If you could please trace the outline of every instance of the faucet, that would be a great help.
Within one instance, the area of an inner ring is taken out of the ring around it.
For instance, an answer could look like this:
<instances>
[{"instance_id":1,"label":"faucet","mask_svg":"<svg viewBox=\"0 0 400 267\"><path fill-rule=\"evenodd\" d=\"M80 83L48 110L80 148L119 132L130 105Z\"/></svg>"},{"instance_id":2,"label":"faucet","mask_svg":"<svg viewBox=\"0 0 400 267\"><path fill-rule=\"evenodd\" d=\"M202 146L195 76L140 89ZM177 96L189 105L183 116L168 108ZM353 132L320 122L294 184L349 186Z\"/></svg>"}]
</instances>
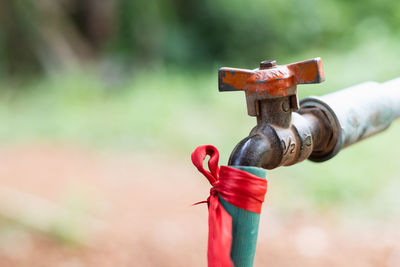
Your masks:
<instances>
[{"instance_id":1,"label":"faucet","mask_svg":"<svg viewBox=\"0 0 400 267\"><path fill-rule=\"evenodd\" d=\"M297 92L297 85L319 83L325 80L321 59L315 58L310 60L284 65L277 65L275 60L262 61L257 69L251 70L225 67L219 69L219 91L245 91L248 114L257 118L257 124L251 131L249 135L237 144L230 156L228 166L252 166L267 169L273 169L280 166L289 166L307 159L317 162L325 161L335 156L341 149L382 131L389 127L392 121L400 116L400 78L381 84L374 82L368 82L320 97L308 97L299 102Z\"/></svg>"},{"instance_id":2,"label":"faucet","mask_svg":"<svg viewBox=\"0 0 400 267\"><path fill-rule=\"evenodd\" d=\"M388 128L393 121L400 116L400 78L385 83L367 82L320 97L309 97L299 101L297 93L297 85L319 83L323 82L325 78L320 57L286 65L277 65L275 60L262 61L259 67L253 70L233 68L220 68L218 77L219 91L245 91L248 114L257 118L257 124L251 131L249 135L237 144L230 156L228 165L239 170L246 171L265 180L266 174L265 169L272 169L282 166L290 166L307 159L317 162L325 161L335 156L342 149ZM253 266L260 217L259 214L242 209L231 204L220 197L219 201L232 218L232 243L230 255L235 266L246 267Z\"/></svg>"}]
</instances>

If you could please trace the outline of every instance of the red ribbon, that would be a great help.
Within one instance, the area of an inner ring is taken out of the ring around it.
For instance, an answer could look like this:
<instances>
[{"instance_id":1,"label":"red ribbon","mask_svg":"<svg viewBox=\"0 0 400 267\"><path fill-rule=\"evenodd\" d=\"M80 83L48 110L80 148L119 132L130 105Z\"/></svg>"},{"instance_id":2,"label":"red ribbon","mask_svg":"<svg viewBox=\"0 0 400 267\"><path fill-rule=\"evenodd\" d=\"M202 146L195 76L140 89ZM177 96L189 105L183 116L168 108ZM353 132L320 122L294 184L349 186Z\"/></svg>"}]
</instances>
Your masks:
<instances>
[{"instance_id":1,"label":"red ribbon","mask_svg":"<svg viewBox=\"0 0 400 267\"><path fill-rule=\"evenodd\" d=\"M247 172L234 168L226 166L218 167L219 155L218 149L210 145L204 145L196 148L191 157L193 163L197 168L208 180L212 186L209 197L207 200L209 212L209 218L208 222L209 226L208 249L207 255L209 267L229 267L233 265L230 254L232 239L232 218L223 207L218 199L218 195L228 202L240 208L257 213L261 213L261 208L267 189L267 181ZM208 162L209 172L203 168L203 163L207 155L211 156Z\"/></svg>"}]
</instances>

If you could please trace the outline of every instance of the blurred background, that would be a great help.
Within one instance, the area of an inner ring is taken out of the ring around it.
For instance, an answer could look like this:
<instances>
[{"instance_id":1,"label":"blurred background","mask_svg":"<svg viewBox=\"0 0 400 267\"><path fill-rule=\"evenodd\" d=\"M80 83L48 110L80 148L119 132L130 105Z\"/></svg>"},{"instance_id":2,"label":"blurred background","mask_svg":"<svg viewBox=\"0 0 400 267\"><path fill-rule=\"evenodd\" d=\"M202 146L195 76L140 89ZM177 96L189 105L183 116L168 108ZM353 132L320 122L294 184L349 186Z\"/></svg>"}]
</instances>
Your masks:
<instances>
[{"instance_id":1,"label":"blurred background","mask_svg":"<svg viewBox=\"0 0 400 267\"><path fill-rule=\"evenodd\" d=\"M225 164L233 148L257 122L247 115L244 93L217 93L217 70L222 66L256 68L261 60L275 59L280 65L320 56L323 62L326 78L324 84L299 86L300 96L321 95L369 80L381 82L400 76L400 1L274 0L206 0L202 1L188 0L2 0L0 4L0 194L0 266L206 266L207 228L207 207L190 204L206 199L210 185L191 165L190 154L199 144L214 144L222 152L220 164ZM400 146L397 140L400 133L400 122L395 122L389 130L345 150L328 162L317 164L307 161L288 168L280 168L268 172L269 188L261 219L255 266L400 266L400 164Z\"/></svg>"}]
</instances>

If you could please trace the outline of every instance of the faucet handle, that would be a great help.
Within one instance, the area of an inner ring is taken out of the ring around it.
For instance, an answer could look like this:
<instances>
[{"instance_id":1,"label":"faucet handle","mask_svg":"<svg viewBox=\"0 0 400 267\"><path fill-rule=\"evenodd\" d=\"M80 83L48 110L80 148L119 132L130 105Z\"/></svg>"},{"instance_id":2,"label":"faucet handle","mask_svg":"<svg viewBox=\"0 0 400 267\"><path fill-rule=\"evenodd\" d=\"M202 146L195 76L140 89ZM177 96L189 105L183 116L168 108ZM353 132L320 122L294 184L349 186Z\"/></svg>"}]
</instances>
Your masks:
<instances>
[{"instance_id":1,"label":"faucet handle","mask_svg":"<svg viewBox=\"0 0 400 267\"><path fill-rule=\"evenodd\" d=\"M219 91L245 91L246 95L248 113L251 117L259 115L259 111L258 104L259 100L269 99L281 97L290 97L291 109L298 110L297 88L297 84L305 84L320 83L325 80L321 59L318 58L308 60L285 65L276 65L276 61L262 61L259 68L253 70L223 67L219 69Z\"/></svg>"}]
</instances>

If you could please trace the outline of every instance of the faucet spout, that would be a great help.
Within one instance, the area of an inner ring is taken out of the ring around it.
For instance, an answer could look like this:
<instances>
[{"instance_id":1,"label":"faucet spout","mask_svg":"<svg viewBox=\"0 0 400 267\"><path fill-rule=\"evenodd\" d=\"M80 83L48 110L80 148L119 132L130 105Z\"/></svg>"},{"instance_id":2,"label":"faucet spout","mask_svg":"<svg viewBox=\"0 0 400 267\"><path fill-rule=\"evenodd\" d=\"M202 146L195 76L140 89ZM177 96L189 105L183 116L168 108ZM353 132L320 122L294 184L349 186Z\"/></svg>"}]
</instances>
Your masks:
<instances>
[{"instance_id":1,"label":"faucet spout","mask_svg":"<svg viewBox=\"0 0 400 267\"><path fill-rule=\"evenodd\" d=\"M295 112L290 112L290 121L287 123L273 124L269 122L275 119L265 120L258 119L258 124L251 132L249 136L244 139L236 146L231 155L228 164L234 166L250 166L261 167L265 169L272 169L281 166L288 166L304 160L308 158L312 152L314 145L319 143L314 137L319 137L324 129L318 118L312 114L302 115ZM287 99L282 98L281 100L274 104L282 107ZM265 102L260 105L270 105ZM284 116L279 115L281 119Z\"/></svg>"},{"instance_id":2,"label":"faucet spout","mask_svg":"<svg viewBox=\"0 0 400 267\"><path fill-rule=\"evenodd\" d=\"M235 166L250 166L259 167L267 169L270 164L271 158L272 156L270 143L267 137L259 134L247 137L240 142L238 144L234 149L230 157L228 165Z\"/></svg>"}]
</instances>

